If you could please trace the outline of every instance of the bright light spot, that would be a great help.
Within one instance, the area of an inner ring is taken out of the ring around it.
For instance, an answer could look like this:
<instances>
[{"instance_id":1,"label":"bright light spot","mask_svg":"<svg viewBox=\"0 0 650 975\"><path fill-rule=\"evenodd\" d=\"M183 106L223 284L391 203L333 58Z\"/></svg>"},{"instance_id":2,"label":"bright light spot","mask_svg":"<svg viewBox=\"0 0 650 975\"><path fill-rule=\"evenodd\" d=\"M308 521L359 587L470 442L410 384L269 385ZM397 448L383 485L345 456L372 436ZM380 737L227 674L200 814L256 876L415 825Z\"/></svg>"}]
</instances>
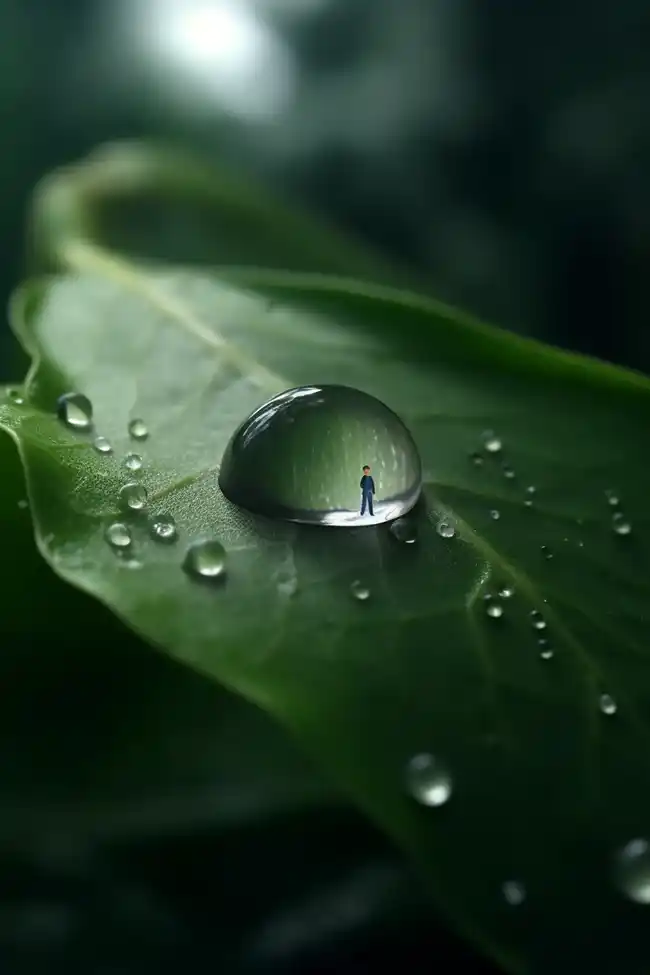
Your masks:
<instances>
[{"instance_id":1,"label":"bright light spot","mask_svg":"<svg viewBox=\"0 0 650 975\"><path fill-rule=\"evenodd\" d=\"M186 99L194 98L203 104L216 98L228 112L254 119L271 118L288 105L294 90L294 64L289 50L275 32L258 17L253 4L244 0L133 0L125 9L125 16L131 20L135 12L137 42L145 57L154 58L162 81Z\"/></svg>"}]
</instances>

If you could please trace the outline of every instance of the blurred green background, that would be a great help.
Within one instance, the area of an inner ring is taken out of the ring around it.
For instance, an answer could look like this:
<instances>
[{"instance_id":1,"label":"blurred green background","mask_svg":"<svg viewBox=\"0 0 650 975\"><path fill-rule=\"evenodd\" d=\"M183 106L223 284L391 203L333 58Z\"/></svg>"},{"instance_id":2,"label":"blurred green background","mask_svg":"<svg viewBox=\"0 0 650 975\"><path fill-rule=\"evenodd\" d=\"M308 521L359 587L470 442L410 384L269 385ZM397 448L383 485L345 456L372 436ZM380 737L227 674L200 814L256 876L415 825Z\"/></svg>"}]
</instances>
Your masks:
<instances>
[{"instance_id":1,"label":"blurred green background","mask_svg":"<svg viewBox=\"0 0 650 975\"><path fill-rule=\"evenodd\" d=\"M429 281L438 295L503 326L644 370L650 367L645 266L650 250L650 8L645 0L234 0L7 0L0 7L0 109L3 131L0 289L4 301L25 272L25 213L31 189L48 170L80 157L102 141L125 137L161 137L225 163L334 220ZM98 607L58 584L33 550L18 461L3 443L2 532L14 556L2 616L0 751L4 772L0 803L0 969L3 975L64 972L103 975L177 971L357 973L412 964L420 969L489 971L425 911L415 882L388 844L358 817L261 715L146 650ZM0 379L21 378L7 326L0 331Z\"/></svg>"}]
</instances>

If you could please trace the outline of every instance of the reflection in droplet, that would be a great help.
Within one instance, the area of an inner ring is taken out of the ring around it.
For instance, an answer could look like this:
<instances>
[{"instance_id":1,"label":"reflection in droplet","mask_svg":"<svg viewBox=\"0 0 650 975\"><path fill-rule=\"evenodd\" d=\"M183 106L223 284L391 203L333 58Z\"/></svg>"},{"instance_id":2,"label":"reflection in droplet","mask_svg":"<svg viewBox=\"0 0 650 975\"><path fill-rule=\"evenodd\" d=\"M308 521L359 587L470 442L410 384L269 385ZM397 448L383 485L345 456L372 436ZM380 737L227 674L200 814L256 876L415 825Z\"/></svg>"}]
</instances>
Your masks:
<instances>
[{"instance_id":1,"label":"reflection in droplet","mask_svg":"<svg viewBox=\"0 0 650 975\"><path fill-rule=\"evenodd\" d=\"M94 439L93 445L95 449L98 453L106 455L112 453L113 448L107 438L102 436L99 436Z\"/></svg>"},{"instance_id":2,"label":"reflection in droplet","mask_svg":"<svg viewBox=\"0 0 650 975\"><path fill-rule=\"evenodd\" d=\"M143 465L142 457L136 453L128 453L124 458L123 465L127 470L136 471L142 469Z\"/></svg>"},{"instance_id":3,"label":"reflection in droplet","mask_svg":"<svg viewBox=\"0 0 650 975\"><path fill-rule=\"evenodd\" d=\"M233 434L224 454L219 474L219 484L225 496L232 502L255 513L280 519L329 526L359 526L391 521L407 513L415 504L421 492L421 465L417 448L410 433L396 414L374 397L351 387L328 385L297 388L281 393L254 411ZM362 489L360 483L365 465L369 466L376 493L368 495L361 515Z\"/></svg>"},{"instance_id":4,"label":"reflection in droplet","mask_svg":"<svg viewBox=\"0 0 650 975\"><path fill-rule=\"evenodd\" d=\"M142 485L136 482L129 482L120 489L119 496L121 507L135 511L142 510L146 505L148 496L146 488Z\"/></svg>"},{"instance_id":5,"label":"reflection in droplet","mask_svg":"<svg viewBox=\"0 0 650 975\"><path fill-rule=\"evenodd\" d=\"M106 541L113 547L117 549L122 549L127 548L131 545L132 539L131 531L125 524L118 522L114 522L107 526L105 533Z\"/></svg>"},{"instance_id":6,"label":"reflection in droplet","mask_svg":"<svg viewBox=\"0 0 650 975\"><path fill-rule=\"evenodd\" d=\"M363 601L368 599L370 595L370 589L358 580L354 580L350 587L351 594L356 600Z\"/></svg>"},{"instance_id":7,"label":"reflection in droplet","mask_svg":"<svg viewBox=\"0 0 650 975\"><path fill-rule=\"evenodd\" d=\"M175 520L171 515L164 513L159 513L152 516L149 520L149 530L152 538L158 541L169 542L175 541L177 537L177 528Z\"/></svg>"},{"instance_id":8,"label":"reflection in droplet","mask_svg":"<svg viewBox=\"0 0 650 975\"><path fill-rule=\"evenodd\" d=\"M645 838L637 838L632 840L616 854L614 866L615 881L623 894L636 903L645 905L650 904L650 848L648 842Z\"/></svg>"},{"instance_id":9,"label":"reflection in droplet","mask_svg":"<svg viewBox=\"0 0 650 975\"><path fill-rule=\"evenodd\" d=\"M91 429L92 425L93 409L90 400L83 394L72 392L61 395L57 401L57 416L69 428L82 432Z\"/></svg>"},{"instance_id":10,"label":"reflection in droplet","mask_svg":"<svg viewBox=\"0 0 650 975\"><path fill-rule=\"evenodd\" d=\"M189 546L185 555L182 566L184 571L192 577L208 581L220 581L226 578L226 552L222 544L217 539L199 539Z\"/></svg>"},{"instance_id":11,"label":"reflection in droplet","mask_svg":"<svg viewBox=\"0 0 650 975\"><path fill-rule=\"evenodd\" d=\"M138 417L130 421L128 425L128 432L131 438L140 441L146 439L149 435L148 429L144 421Z\"/></svg>"},{"instance_id":12,"label":"reflection in droplet","mask_svg":"<svg viewBox=\"0 0 650 975\"><path fill-rule=\"evenodd\" d=\"M431 807L438 807L444 805L449 799L452 793L452 779L445 767L432 754L423 753L414 756L407 764L406 773L406 781L407 789L411 796L423 805Z\"/></svg>"}]
</instances>

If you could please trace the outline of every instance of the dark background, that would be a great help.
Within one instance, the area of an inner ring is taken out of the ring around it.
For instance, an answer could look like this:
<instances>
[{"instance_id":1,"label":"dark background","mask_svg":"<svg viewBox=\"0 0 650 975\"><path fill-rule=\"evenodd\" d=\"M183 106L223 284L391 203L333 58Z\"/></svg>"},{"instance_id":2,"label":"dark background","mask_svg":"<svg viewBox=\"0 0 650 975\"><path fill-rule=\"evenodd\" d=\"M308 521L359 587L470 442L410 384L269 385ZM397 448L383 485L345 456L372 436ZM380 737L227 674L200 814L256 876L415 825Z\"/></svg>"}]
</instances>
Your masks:
<instances>
[{"instance_id":1,"label":"dark background","mask_svg":"<svg viewBox=\"0 0 650 975\"><path fill-rule=\"evenodd\" d=\"M123 137L163 137L237 167L339 223L428 277L438 295L506 327L644 370L649 368L647 263L650 256L650 8L646 0L232 0L6 0L0 7L0 119L3 131L0 287L3 302L24 273L24 218L31 187L51 168L76 159L102 141ZM369 972L381 965L453 972L468 962L462 944L445 935L421 905L416 885L385 841L337 800L224 830L205 815L199 828L184 808L162 828L155 814L142 814L138 829L122 828L118 840L95 839L44 814L18 845L16 828L5 828L6 855L0 880L0 960L3 972L107 975L221 968L230 972ZM105 692L116 662L88 665L87 640L67 638L68 684L62 689L51 674L29 707L58 743L60 767L92 769L97 743L88 745L87 723L99 719L103 735L114 734L121 706L100 720L87 701ZM25 752L5 714L2 741L15 744L26 781L53 763L47 745ZM0 331L0 378L12 379L9 331ZM162 664L150 661L131 682L145 695L151 666L159 677ZM132 638L102 617L126 655ZM53 702L76 702L65 720Z\"/></svg>"}]
</instances>

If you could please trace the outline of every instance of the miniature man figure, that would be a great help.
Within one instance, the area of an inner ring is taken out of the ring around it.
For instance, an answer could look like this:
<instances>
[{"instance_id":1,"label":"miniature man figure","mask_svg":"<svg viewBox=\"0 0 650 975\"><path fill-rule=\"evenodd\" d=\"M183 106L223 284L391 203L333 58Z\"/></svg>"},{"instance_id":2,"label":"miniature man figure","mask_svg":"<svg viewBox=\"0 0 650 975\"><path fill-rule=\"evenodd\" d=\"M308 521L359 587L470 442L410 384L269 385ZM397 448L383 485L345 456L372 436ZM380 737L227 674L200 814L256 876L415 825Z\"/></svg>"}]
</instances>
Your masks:
<instances>
[{"instance_id":1,"label":"miniature man figure","mask_svg":"<svg viewBox=\"0 0 650 975\"><path fill-rule=\"evenodd\" d=\"M375 486L374 481L371 475L371 468L367 465L363 465L363 475L360 482L360 486L362 494L361 509L360 514L364 516L367 505L370 516L374 516L373 505L373 497L375 494Z\"/></svg>"}]
</instances>

